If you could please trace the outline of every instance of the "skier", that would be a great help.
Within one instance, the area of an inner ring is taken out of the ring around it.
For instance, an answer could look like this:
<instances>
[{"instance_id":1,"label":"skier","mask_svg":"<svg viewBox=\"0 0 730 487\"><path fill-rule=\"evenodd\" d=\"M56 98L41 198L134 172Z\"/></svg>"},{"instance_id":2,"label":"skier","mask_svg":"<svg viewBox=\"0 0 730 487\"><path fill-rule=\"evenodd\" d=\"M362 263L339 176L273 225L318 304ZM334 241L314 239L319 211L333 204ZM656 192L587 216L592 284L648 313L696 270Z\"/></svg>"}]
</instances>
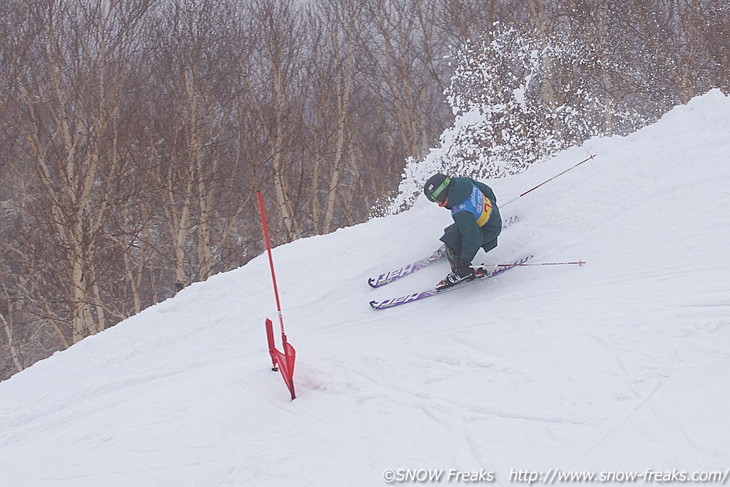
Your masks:
<instances>
[{"instance_id":1,"label":"skier","mask_svg":"<svg viewBox=\"0 0 730 487\"><path fill-rule=\"evenodd\" d=\"M455 223L444 229L444 234L440 239L446 245L446 254L452 270L435 288L440 289L451 287L459 283L475 279L482 272L471 269L471 262L480 247L487 253L497 246L497 238L502 229L502 222L495 196L491 188L485 184L466 177L451 177L438 173L428 179L424 187L424 194L431 201L450 210Z\"/></svg>"}]
</instances>

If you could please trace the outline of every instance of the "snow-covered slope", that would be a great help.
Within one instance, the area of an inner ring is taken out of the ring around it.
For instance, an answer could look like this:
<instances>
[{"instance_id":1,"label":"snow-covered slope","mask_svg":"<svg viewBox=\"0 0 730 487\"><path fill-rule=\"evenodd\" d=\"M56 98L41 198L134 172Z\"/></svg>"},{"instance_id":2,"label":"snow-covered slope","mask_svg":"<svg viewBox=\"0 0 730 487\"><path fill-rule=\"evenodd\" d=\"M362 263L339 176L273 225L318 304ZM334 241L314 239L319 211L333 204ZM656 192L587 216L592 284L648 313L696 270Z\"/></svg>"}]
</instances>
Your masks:
<instances>
[{"instance_id":1,"label":"snow-covered slope","mask_svg":"<svg viewBox=\"0 0 730 487\"><path fill-rule=\"evenodd\" d=\"M448 212L422 199L413 210L323 236L301 240L274 250L287 334L298 353L295 378L299 398L292 402L279 375L270 371L263 319L276 316L266 257L188 288L175 297L38 364L0 384L0 478L3 486L378 486L393 468L399 479L420 469L492 472L497 485L505 485L527 471L566 472L727 471L730 434L730 99L716 90L668 113L661 121L630 136L592 140L512 178L488 181L503 202L594 153L598 156L503 209L503 216L518 215L521 221L502 235L498 249L476 261L504 262L531 252L537 261L584 259L588 266L522 267L487 282L393 310L372 311L367 302L430 286L448 271L442 263L378 290L369 289L366 278L431 252L450 218Z\"/></svg>"}]
</instances>

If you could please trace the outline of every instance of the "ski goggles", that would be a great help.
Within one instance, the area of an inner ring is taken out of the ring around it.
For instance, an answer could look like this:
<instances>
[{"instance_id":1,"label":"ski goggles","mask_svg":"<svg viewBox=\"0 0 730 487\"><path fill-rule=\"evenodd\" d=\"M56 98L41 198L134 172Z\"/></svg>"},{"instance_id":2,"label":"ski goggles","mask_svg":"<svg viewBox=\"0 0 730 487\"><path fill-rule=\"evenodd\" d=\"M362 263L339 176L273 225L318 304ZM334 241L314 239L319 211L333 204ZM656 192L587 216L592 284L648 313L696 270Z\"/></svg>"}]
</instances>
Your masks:
<instances>
[{"instance_id":1,"label":"ski goggles","mask_svg":"<svg viewBox=\"0 0 730 487\"><path fill-rule=\"evenodd\" d=\"M429 199L433 202L437 202L441 199L440 197L444 191L449 185L451 183L451 179L447 177L429 196ZM442 199L445 201L445 197Z\"/></svg>"}]
</instances>

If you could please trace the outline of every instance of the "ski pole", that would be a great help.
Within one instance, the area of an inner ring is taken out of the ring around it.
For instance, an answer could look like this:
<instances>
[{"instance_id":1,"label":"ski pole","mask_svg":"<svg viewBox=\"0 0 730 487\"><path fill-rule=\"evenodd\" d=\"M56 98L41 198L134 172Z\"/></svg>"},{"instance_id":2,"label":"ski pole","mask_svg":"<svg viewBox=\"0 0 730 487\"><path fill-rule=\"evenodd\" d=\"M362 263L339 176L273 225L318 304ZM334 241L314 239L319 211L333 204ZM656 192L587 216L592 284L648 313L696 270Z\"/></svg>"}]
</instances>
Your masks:
<instances>
[{"instance_id":1,"label":"ski pole","mask_svg":"<svg viewBox=\"0 0 730 487\"><path fill-rule=\"evenodd\" d=\"M528 190L516 197L504 204L500 205L500 208L505 206L515 201L536 189L562 175L580 165L596 157L596 155L592 154L589 157L581 161L573 166L550 178L546 180L534 187Z\"/></svg>"},{"instance_id":2,"label":"ski pole","mask_svg":"<svg viewBox=\"0 0 730 487\"><path fill-rule=\"evenodd\" d=\"M516 264L515 263L509 264L481 264L477 266L471 266L475 268L480 267L502 267L525 266L543 266L566 265L577 265L581 266L587 262L580 260L579 261L561 262L526 263L522 263Z\"/></svg>"}]
</instances>

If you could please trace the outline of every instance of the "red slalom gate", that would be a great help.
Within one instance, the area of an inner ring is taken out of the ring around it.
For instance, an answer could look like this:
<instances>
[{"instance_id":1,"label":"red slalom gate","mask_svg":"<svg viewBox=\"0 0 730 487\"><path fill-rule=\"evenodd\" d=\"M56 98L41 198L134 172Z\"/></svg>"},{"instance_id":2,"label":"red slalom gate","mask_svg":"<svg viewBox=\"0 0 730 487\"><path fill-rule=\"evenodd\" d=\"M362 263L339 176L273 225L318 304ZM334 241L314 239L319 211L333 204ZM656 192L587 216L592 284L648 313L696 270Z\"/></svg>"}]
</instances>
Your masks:
<instances>
[{"instance_id":1,"label":"red slalom gate","mask_svg":"<svg viewBox=\"0 0 730 487\"><path fill-rule=\"evenodd\" d=\"M292 401L296 398L293 377L296 354L294 347L288 342L284 327L283 318L275 272L271 247L263 199L261 192L257 193L262 222L264 236L269 260L271 275L279 319L283 352L276 349L272 321L267 318L265 322L269 351L272 362L272 370L276 371L278 369L281 373L285 383L290 392Z\"/></svg>"}]
</instances>

